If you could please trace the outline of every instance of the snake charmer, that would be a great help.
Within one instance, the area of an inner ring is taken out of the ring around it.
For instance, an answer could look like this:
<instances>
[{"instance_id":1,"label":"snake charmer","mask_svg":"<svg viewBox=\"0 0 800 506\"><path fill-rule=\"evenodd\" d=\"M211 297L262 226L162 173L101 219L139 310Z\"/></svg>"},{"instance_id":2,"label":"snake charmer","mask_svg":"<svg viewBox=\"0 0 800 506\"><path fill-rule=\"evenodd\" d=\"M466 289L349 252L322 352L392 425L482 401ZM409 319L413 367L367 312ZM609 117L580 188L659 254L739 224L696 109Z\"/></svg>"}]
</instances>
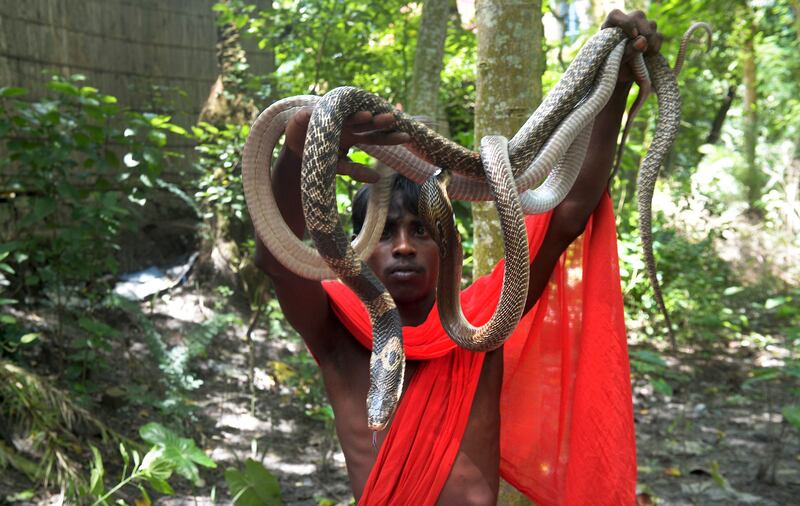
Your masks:
<instances>
[{"instance_id":1,"label":"snake charmer","mask_svg":"<svg viewBox=\"0 0 800 506\"><path fill-rule=\"evenodd\" d=\"M387 429L373 434L365 424L372 335L367 311L356 296L338 281L311 281L288 270L257 240L256 263L272 280L286 319L300 334L319 365L334 413L337 434L343 450L354 497L362 504L408 504L481 505L496 504L500 475L539 504L634 504L636 475L635 445L628 362L616 247L615 223L607 187L632 76L627 66L636 51L656 55L662 42L655 24L638 11L628 15L614 10L603 25L621 28L630 39L613 95L595 119L585 159L572 189L553 211L525 218L530 255L528 291L521 322L502 347L483 354L456 348L440 326L435 297L438 269L438 249L417 212L419 186L399 175L393 178L391 202L381 237L366 263L390 292L401 318L407 363L401 401ZM285 144L272 175L276 202L287 224L299 238L305 229L300 193L300 166L311 110L306 107L288 120ZM344 153L352 145L399 145L408 142L408 135L393 130L394 115L359 112L349 116L339 146ZM477 326L488 320L499 297L503 272L502 262L491 274L478 280L461 294L464 314ZM363 224L370 187L361 188L353 204L354 230ZM366 173L353 175L366 181L375 177Z\"/></svg>"}]
</instances>

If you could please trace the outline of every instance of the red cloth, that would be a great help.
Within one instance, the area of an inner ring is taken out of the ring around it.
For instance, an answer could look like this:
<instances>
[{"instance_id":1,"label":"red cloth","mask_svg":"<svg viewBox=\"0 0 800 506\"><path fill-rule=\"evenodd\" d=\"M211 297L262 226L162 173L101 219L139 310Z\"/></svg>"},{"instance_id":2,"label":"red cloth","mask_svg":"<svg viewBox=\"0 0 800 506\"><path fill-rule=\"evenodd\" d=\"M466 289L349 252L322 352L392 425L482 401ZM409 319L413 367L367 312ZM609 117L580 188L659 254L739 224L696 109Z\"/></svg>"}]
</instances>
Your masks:
<instances>
[{"instance_id":1,"label":"red cloth","mask_svg":"<svg viewBox=\"0 0 800 506\"><path fill-rule=\"evenodd\" d=\"M635 505L636 462L630 379L617 254L615 223L610 198L605 194L582 236L562 256L539 303L525 316L504 346L504 374L501 398L501 476L539 505ZM436 306L422 325L402 329L407 359L423 360L404 394L360 500L361 505L434 505L447 479L461 443L482 366L483 354L458 349L442 330ZM367 313L358 298L340 282L325 282L325 287L337 316L363 346L371 349L371 328ZM476 326L489 320L499 298L503 265L502 260L490 275L482 277L461 293L464 313ZM550 213L526 218L531 259L540 246L550 220Z\"/></svg>"}]
</instances>

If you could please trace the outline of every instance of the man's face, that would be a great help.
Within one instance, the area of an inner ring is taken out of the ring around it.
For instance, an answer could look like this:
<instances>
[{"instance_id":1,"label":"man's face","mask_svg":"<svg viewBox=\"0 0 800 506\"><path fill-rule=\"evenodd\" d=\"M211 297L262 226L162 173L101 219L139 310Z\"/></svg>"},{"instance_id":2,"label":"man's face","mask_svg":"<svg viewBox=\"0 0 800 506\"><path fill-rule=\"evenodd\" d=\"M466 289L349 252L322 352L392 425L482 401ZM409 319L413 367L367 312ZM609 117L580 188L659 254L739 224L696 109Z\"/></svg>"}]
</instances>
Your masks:
<instances>
[{"instance_id":1,"label":"man's face","mask_svg":"<svg viewBox=\"0 0 800 506\"><path fill-rule=\"evenodd\" d=\"M405 209L402 204L402 197L396 193L392 199L383 233L377 246L366 262L386 287L398 305L418 302L428 298L432 307L435 296L435 289L438 273L439 254L437 245L429 235L419 217Z\"/></svg>"}]
</instances>

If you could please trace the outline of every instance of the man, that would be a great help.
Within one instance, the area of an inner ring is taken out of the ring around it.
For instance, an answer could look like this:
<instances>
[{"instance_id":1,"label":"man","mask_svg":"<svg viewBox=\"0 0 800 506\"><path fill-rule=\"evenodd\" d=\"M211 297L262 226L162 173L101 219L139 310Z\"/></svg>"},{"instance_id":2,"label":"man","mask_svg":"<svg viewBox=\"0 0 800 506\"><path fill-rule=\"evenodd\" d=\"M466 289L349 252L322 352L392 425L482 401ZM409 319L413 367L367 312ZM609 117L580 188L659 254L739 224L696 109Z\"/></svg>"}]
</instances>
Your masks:
<instances>
[{"instance_id":1,"label":"man","mask_svg":"<svg viewBox=\"0 0 800 506\"><path fill-rule=\"evenodd\" d=\"M370 354L368 331L357 299L338 283L323 284L298 277L283 267L257 240L256 263L271 278L287 320L298 331L319 364L336 420L336 429L344 453L354 496L366 503L482 505L496 503L503 447L503 474L540 503L583 503L586 490L603 488L604 475L577 476L578 463L590 459L593 472L606 465L613 475L615 461L624 461L621 478L612 476L605 495L596 496L592 504L633 503L635 476L629 379L625 368L618 393L625 443L620 455L607 455L607 447L574 453L593 446L569 433L592 416L570 419L569 408L560 407L559 424L548 441L539 436L536 445L555 446L553 459L537 460L514 473L514 460L508 461L505 450L514 455L515 438L527 431L506 429L506 418L514 419L508 399L516 399L504 383L504 348L483 355L456 350L429 354L409 352L402 403L389 429L377 434L376 449L365 419ZM596 119L587 158L572 191L552 213L528 223L532 256L524 332L531 335L543 332L544 317L531 311L545 291L555 267L566 273L560 261L564 252L586 229L594 210L607 201L606 187L632 76L626 65L609 103ZM391 207L384 232L368 263L395 299L404 327L404 336L432 324L439 251L416 214L415 185L399 177L395 181ZM301 157L311 110L302 110L287 124L285 145L273 175L277 202L287 223L299 237L305 230L299 190ZM342 153L355 143L393 145L409 142L406 134L392 132L392 116L360 112L352 116L342 136ZM627 15L614 10L603 26L619 26L634 40L624 61L629 61L633 51L658 52L662 37L640 11ZM459 356L440 370L463 371L475 381L464 381L463 394L447 382L461 379L432 375L432 365L453 356ZM627 367L623 327L614 326L617 361ZM616 284L616 301L620 300L617 267L609 263L599 269L612 275L600 283ZM586 372L573 377L568 366L558 372L570 385L586 383ZM481 300L486 284L471 292L476 314L492 300ZM570 350L571 359L578 365L596 340L583 339L581 354ZM580 387L575 403L587 406L602 400L585 400L591 388ZM363 219L363 191L354 208L354 223ZM555 398L573 395L571 386L556 393ZM463 416L445 420L459 405ZM573 476L584 483L578 488L567 483ZM439 388L449 391L437 397L427 391ZM599 424L601 433L618 430ZM531 383L526 386L543 390L547 386ZM609 205L605 205L605 223L608 228ZM615 250L604 253L616 263ZM536 486L553 488L538 494ZM528 354L514 349L515 357ZM436 360L416 361L415 356ZM597 439L613 436L597 433ZM568 280L558 285L568 289ZM427 386L417 385L427 377ZM501 445L501 416L504 431ZM369 174L355 175L368 180ZM580 412L594 413L591 407Z\"/></svg>"}]
</instances>

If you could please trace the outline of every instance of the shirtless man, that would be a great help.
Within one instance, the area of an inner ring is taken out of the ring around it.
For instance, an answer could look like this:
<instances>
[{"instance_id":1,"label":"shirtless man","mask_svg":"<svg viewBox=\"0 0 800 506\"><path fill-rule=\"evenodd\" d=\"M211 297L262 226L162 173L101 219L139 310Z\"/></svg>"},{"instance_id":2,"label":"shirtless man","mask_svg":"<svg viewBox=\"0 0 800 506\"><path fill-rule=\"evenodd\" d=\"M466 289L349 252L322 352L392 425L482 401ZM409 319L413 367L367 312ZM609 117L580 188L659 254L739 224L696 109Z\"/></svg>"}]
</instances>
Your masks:
<instances>
[{"instance_id":1,"label":"shirtless man","mask_svg":"<svg viewBox=\"0 0 800 506\"><path fill-rule=\"evenodd\" d=\"M345 457L354 498L359 499L377 456L367 424L366 402L370 352L359 344L334 314L321 283L299 277L283 267L257 240L256 263L272 280L285 317L303 338L308 348L318 361L335 418L337 432ZM576 183L566 198L554 211L545 239L533 262L525 311L531 309L542 293L561 254L584 230L587 222L606 188L620 125L631 83L631 74L626 65L610 101L596 119L586 160ZM399 310L403 325L415 326L424 322L434 303L438 263L437 247L407 202L415 197L406 184L396 181L390 210L381 240L367 262L392 295ZM484 505L496 503L499 484L499 402L503 371L503 352L502 348L486 354L460 449L439 499L439 505ZM288 225L301 238L305 227L300 198L300 164L311 109L298 111L287 126L285 146L278 160L273 179L277 202ZM392 131L393 117L389 114L375 116L363 111L352 115L342 136L342 153L355 143L393 145L408 142L408 135ZM659 51L662 37L640 11L628 15L614 10L603 26L620 26L635 42L635 49L650 54ZM406 368L405 389L419 364L409 361ZM377 434L377 445L381 444L388 430ZM625 61L629 61L633 51L630 44Z\"/></svg>"}]
</instances>

